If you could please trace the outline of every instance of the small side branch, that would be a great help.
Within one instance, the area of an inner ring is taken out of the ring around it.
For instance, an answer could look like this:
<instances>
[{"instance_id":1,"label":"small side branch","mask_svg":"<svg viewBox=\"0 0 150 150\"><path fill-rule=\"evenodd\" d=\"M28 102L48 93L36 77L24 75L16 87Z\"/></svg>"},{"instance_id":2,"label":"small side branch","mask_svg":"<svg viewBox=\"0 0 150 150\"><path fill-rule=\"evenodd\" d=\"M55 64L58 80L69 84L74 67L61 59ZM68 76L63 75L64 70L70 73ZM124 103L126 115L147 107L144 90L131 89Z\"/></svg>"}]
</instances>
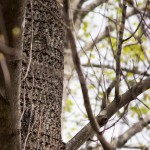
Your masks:
<instances>
[{"instance_id":1,"label":"small side branch","mask_svg":"<svg viewBox=\"0 0 150 150\"><path fill-rule=\"evenodd\" d=\"M114 79L106 90L106 92L105 92L103 97L102 100L101 110L105 109L107 106L108 101L107 101L110 94L116 83L116 82Z\"/></svg>"},{"instance_id":2,"label":"small side branch","mask_svg":"<svg viewBox=\"0 0 150 150\"><path fill-rule=\"evenodd\" d=\"M78 30L82 22L84 17L90 12L96 8L97 6L102 5L102 4L107 2L109 0L93 0L92 2L82 9L78 10L77 11L74 17L75 17L74 20L75 26L79 27L78 28Z\"/></svg>"},{"instance_id":3,"label":"small side branch","mask_svg":"<svg viewBox=\"0 0 150 150\"><path fill-rule=\"evenodd\" d=\"M150 73L146 70L147 71L142 71L132 68L134 69L130 69L123 67L120 69L125 72L139 75L150 76ZM87 67L91 67L91 66L92 65L92 67L98 68L105 68L110 69L114 71L115 71L115 68L111 65L100 64L96 64L92 63L94 64L89 65L90 64L82 64L82 66Z\"/></svg>"}]
</instances>

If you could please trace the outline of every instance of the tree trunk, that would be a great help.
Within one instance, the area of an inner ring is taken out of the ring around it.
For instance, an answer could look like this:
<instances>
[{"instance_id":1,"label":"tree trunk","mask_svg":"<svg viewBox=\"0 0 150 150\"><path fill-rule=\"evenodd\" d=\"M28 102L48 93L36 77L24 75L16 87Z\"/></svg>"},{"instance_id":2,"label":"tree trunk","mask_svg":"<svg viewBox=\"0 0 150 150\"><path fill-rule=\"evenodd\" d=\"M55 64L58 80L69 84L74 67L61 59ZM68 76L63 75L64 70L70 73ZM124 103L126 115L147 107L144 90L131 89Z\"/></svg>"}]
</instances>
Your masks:
<instances>
[{"instance_id":1,"label":"tree trunk","mask_svg":"<svg viewBox=\"0 0 150 150\"><path fill-rule=\"evenodd\" d=\"M21 143L20 134L20 101L19 103L20 97L20 91L21 63L21 58L17 58L13 59L1 53L0 54L1 55L0 62L1 66L0 67L0 150L20 150ZM6 45L10 47L19 54L21 54L22 46L22 24L24 17L24 0L1 0L0 3L1 7L0 14L1 12L0 25L0 42L4 44L6 47ZM9 92L6 85L6 82L4 82L5 77L4 72L7 68L6 67L7 66L9 71L8 71L10 75L10 83ZM7 65L4 67L2 64L2 62L6 61Z\"/></svg>"},{"instance_id":2,"label":"tree trunk","mask_svg":"<svg viewBox=\"0 0 150 150\"><path fill-rule=\"evenodd\" d=\"M22 147L27 150L56 150L65 149L63 143L61 139L61 117L63 85L63 60L64 52L63 54L64 33L65 29L61 23L62 17L59 6L54 0L42 0L40 2L34 0L32 4L29 0L27 4L24 38L24 45L22 77L22 92L21 97L22 103L21 103L23 115L22 116Z\"/></svg>"}]
</instances>

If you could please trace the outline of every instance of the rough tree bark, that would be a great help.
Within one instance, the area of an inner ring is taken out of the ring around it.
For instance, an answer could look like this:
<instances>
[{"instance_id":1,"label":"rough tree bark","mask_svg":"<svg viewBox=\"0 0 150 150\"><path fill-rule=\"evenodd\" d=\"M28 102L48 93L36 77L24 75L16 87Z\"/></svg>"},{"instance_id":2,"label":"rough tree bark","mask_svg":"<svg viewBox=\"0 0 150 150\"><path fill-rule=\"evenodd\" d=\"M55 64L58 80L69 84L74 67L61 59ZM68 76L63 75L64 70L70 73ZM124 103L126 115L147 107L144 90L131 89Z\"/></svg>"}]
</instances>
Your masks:
<instances>
[{"instance_id":1,"label":"rough tree bark","mask_svg":"<svg viewBox=\"0 0 150 150\"><path fill-rule=\"evenodd\" d=\"M33 149L40 150L57 150L64 149L64 145L61 139L61 111L63 87L63 54L64 33L65 29L59 20L62 20L61 16L62 17L59 6L55 0L37 0L33 1L27 1L26 17L25 22L24 42L24 46L22 76L22 92L21 97L22 103L21 103L23 115L22 116L22 147L29 150ZM28 72L28 68L30 68Z\"/></svg>"},{"instance_id":2,"label":"rough tree bark","mask_svg":"<svg viewBox=\"0 0 150 150\"><path fill-rule=\"evenodd\" d=\"M20 58L12 59L10 57L0 53L1 56L0 61L1 65L0 70L0 149L3 150L20 150L20 145L21 141L20 136L20 102L19 104L20 90L21 64L21 60ZM1 12L0 28L1 26L0 33L0 42L6 45L12 49L20 54L22 50L22 25L24 14L24 0L1 0L0 2L1 8L0 6ZM6 82L4 83L5 78L4 73L5 68L2 69L2 61L6 61L7 65L4 67L8 66L8 68L10 75L10 79L11 79L10 83L9 92L6 85Z\"/></svg>"}]
</instances>

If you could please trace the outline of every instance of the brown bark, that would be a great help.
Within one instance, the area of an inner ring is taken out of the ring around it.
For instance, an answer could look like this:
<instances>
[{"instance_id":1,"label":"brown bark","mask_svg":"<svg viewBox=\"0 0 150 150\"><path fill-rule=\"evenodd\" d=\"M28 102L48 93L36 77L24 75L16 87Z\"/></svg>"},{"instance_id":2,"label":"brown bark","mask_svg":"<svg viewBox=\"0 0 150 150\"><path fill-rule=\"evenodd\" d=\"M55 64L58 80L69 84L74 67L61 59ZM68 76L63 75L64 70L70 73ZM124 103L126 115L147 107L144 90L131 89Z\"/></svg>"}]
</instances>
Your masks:
<instances>
[{"instance_id":1,"label":"brown bark","mask_svg":"<svg viewBox=\"0 0 150 150\"><path fill-rule=\"evenodd\" d=\"M21 71L20 73L21 65L21 60L8 59L5 55L3 56L5 56L9 72L11 81L10 82L11 85L9 91L6 87L6 83L2 80L6 77L3 74L2 68L0 68L1 71L0 76L0 149L3 150L20 150L20 146L21 141L20 136L20 105L19 101L20 87L20 81ZM0 20L1 26L0 36L5 36L5 44L12 49L18 50L18 53L21 53L22 47L22 24L24 17L24 1L22 0L1 0L0 3L2 10L1 8L1 13L3 17L3 26L2 24L2 20ZM4 28L2 30L2 25ZM3 34L6 33L5 35ZM7 40L6 38L7 35Z\"/></svg>"},{"instance_id":2,"label":"brown bark","mask_svg":"<svg viewBox=\"0 0 150 150\"><path fill-rule=\"evenodd\" d=\"M53 0L41 0L40 2L37 0L31 4L30 1L27 3L26 22L25 24L24 45L22 77L23 81L22 88L22 95L21 93L22 104L21 102L23 114L22 121L22 139L23 143L22 146L28 150L34 149L39 150L57 150L64 149L64 145L61 139L61 114L63 86L63 58L64 28L58 20L62 20L59 5ZM41 3L45 4L49 9L46 9ZM28 73L27 70L28 66L30 68Z\"/></svg>"}]
</instances>

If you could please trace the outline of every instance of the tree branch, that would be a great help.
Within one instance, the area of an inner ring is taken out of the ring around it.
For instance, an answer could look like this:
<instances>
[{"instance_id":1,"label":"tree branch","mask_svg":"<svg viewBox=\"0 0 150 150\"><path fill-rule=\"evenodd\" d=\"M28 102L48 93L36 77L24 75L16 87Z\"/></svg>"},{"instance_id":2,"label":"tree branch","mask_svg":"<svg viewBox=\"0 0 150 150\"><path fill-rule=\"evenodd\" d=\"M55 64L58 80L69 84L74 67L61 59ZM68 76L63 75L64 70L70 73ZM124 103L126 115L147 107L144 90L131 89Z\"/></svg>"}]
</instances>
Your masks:
<instances>
[{"instance_id":1,"label":"tree branch","mask_svg":"<svg viewBox=\"0 0 150 150\"><path fill-rule=\"evenodd\" d=\"M107 108L100 113L97 117L98 122L101 127L105 125L108 119L109 119L121 108L133 100L142 93L150 88L150 78L147 78L131 88L123 94L122 93L120 103L116 103L115 100L111 103L109 104ZM67 144L67 148L74 148L71 150L75 150L79 148L84 142L88 140L91 135L92 133L93 135L92 129L89 123L79 131Z\"/></svg>"},{"instance_id":2,"label":"tree branch","mask_svg":"<svg viewBox=\"0 0 150 150\"><path fill-rule=\"evenodd\" d=\"M96 134L96 135L98 139L102 145L104 149L105 150L113 150L113 148L105 139L102 134L102 133L99 132L99 126L97 121L94 115L93 114L90 102L88 91L86 83L82 70L80 62L80 59L78 55L75 39L74 35L71 29L67 29L67 35L68 39L70 42L70 44L72 52L72 56L76 71L78 75L79 80L82 92L84 103L85 108L92 128ZM68 8L68 0L67 0L64 2L65 14L65 20L69 27L70 25L71 27L71 22L69 18ZM72 148L68 149L71 150L72 150Z\"/></svg>"},{"instance_id":3,"label":"tree branch","mask_svg":"<svg viewBox=\"0 0 150 150\"><path fill-rule=\"evenodd\" d=\"M95 44L101 41L108 36L109 36L109 34L107 30L107 29L106 27L105 31L103 31L100 35L99 33L98 38L97 36L95 41L94 39L95 43ZM82 48L86 51L93 48L94 46L93 41L86 43L84 47ZM128 18L140 12L136 11L138 10L133 9L131 12L127 13L126 18ZM115 30L115 26L113 25L109 25L108 29L109 27L109 32L113 32L111 31ZM139 10L144 10L145 8L145 6L143 6L139 8L141 9Z\"/></svg>"},{"instance_id":4,"label":"tree branch","mask_svg":"<svg viewBox=\"0 0 150 150\"><path fill-rule=\"evenodd\" d=\"M141 132L145 126L146 127L150 122L150 115L147 116L138 122L136 123L130 128L121 135L119 136L116 144L116 147L119 148L123 147L131 137L132 137L139 132Z\"/></svg>"},{"instance_id":5,"label":"tree branch","mask_svg":"<svg viewBox=\"0 0 150 150\"><path fill-rule=\"evenodd\" d=\"M74 21L78 18L78 14L79 14L81 10L82 6L86 0L80 0L77 5L77 9L74 13L73 15L73 19ZM80 11L79 11L79 10L80 10Z\"/></svg>"},{"instance_id":6,"label":"tree branch","mask_svg":"<svg viewBox=\"0 0 150 150\"><path fill-rule=\"evenodd\" d=\"M149 74L147 71L140 71L133 68L134 69L130 69L122 67L121 66L121 70L126 72L129 73L138 74L139 75L150 76L150 72ZM93 66L91 67L101 68L105 68L110 69L115 71L115 68L114 67L110 65L98 64L90 64L92 65L86 64L82 64L82 66L89 67Z\"/></svg>"},{"instance_id":7,"label":"tree branch","mask_svg":"<svg viewBox=\"0 0 150 150\"><path fill-rule=\"evenodd\" d=\"M9 47L5 44L4 45L1 41L0 44L0 52L4 54L6 56L13 56L14 58L15 59L11 58L14 60L21 60L21 52L20 51L13 48ZM10 59L8 58L7 58L8 60Z\"/></svg>"},{"instance_id":8,"label":"tree branch","mask_svg":"<svg viewBox=\"0 0 150 150\"><path fill-rule=\"evenodd\" d=\"M117 52L115 56L116 64L116 77L115 92L115 98L118 103L120 99L119 94L120 94L119 90L120 80L121 68L121 64L120 59L122 50L123 38L124 31L125 27L126 11L126 6L127 8L126 4L126 0L123 1L122 10L122 17L121 24L119 32L119 36L117 48Z\"/></svg>"},{"instance_id":9,"label":"tree branch","mask_svg":"<svg viewBox=\"0 0 150 150\"><path fill-rule=\"evenodd\" d=\"M81 24L84 17L90 12L100 5L101 5L109 0L93 0L92 3L91 3L83 8L84 9L78 10L77 9L78 13L78 15L77 13L74 19L75 26L77 30L78 30Z\"/></svg>"},{"instance_id":10,"label":"tree branch","mask_svg":"<svg viewBox=\"0 0 150 150\"><path fill-rule=\"evenodd\" d=\"M107 106L108 102L108 98L112 90L115 86L116 82L116 80L113 80L109 86L104 93L104 95L102 99L101 110L105 109Z\"/></svg>"}]
</instances>

